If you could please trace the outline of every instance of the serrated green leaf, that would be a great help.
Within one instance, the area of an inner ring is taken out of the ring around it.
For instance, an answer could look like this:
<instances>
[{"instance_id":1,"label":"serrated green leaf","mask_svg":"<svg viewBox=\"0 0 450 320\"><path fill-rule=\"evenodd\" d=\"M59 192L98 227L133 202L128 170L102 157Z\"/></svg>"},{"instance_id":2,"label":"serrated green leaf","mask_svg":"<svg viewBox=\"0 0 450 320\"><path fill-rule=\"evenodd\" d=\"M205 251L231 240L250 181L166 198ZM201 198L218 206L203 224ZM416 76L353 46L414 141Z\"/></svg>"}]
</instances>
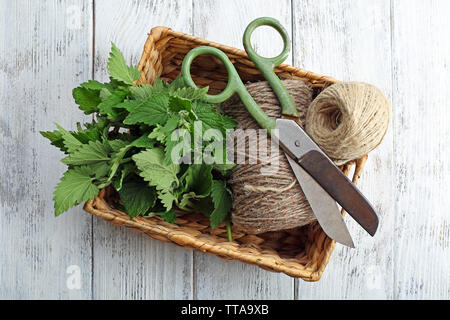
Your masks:
<instances>
[{"instance_id":1,"label":"serrated green leaf","mask_svg":"<svg viewBox=\"0 0 450 320\"><path fill-rule=\"evenodd\" d=\"M95 90L100 90L104 88L104 84L101 83L95 80L88 80L88 81L81 84L80 86L86 89Z\"/></svg>"},{"instance_id":2,"label":"serrated green leaf","mask_svg":"<svg viewBox=\"0 0 450 320\"><path fill-rule=\"evenodd\" d=\"M111 149L108 142L95 141L91 141L87 144L83 144L79 149L72 153L67 157L61 160L64 163L68 165L82 165L91 164L103 161L110 161L109 153Z\"/></svg>"},{"instance_id":3,"label":"serrated green leaf","mask_svg":"<svg viewBox=\"0 0 450 320\"><path fill-rule=\"evenodd\" d=\"M68 153L72 153L74 152L83 145L73 134L66 130L62 127L60 125L56 124L57 128L61 132L63 140L63 143Z\"/></svg>"},{"instance_id":4,"label":"serrated green leaf","mask_svg":"<svg viewBox=\"0 0 450 320\"><path fill-rule=\"evenodd\" d=\"M89 142L90 141L95 141L100 139L101 132L98 127L92 127L88 129L86 129L78 128L78 132L71 132L72 135L78 140L82 143L85 144Z\"/></svg>"},{"instance_id":5,"label":"serrated green leaf","mask_svg":"<svg viewBox=\"0 0 450 320\"><path fill-rule=\"evenodd\" d=\"M175 116L170 117L166 123L161 129L161 131L157 138L162 138L162 136L164 136L164 140L160 140L160 141L165 143L166 147L165 148L165 160L169 163L173 163L172 154L171 155L172 149L180 142L176 141L172 141L172 134L177 127L179 119L178 115L173 115ZM176 160L175 163L179 163Z\"/></svg>"},{"instance_id":6,"label":"serrated green leaf","mask_svg":"<svg viewBox=\"0 0 450 320\"><path fill-rule=\"evenodd\" d=\"M190 204L190 200L196 198L196 196L195 192L188 192L183 194L180 202L179 205L180 208L184 209Z\"/></svg>"},{"instance_id":7,"label":"serrated green leaf","mask_svg":"<svg viewBox=\"0 0 450 320\"><path fill-rule=\"evenodd\" d=\"M233 129L238 124L235 120L227 116L221 114L210 105L199 101L195 101L192 106L194 112L198 119L198 120L202 122L202 127L203 131L210 129L217 129L224 133L225 133L227 129Z\"/></svg>"},{"instance_id":8,"label":"serrated green leaf","mask_svg":"<svg viewBox=\"0 0 450 320\"><path fill-rule=\"evenodd\" d=\"M110 81L109 83L105 83L105 88L106 88L111 92L116 90L118 89L122 89L126 87L124 86L128 87L128 84L125 84L122 82L113 78L111 76L109 77Z\"/></svg>"},{"instance_id":9,"label":"serrated green leaf","mask_svg":"<svg viewBox=\"0 0 450 320\"><path fill-rule=\"evenodd\" d=\"M123 56L119 49L115 45L113 42L112 45L110 56L108 60L108 69L110 77L121 82L131 85L140 78L140 71L136 68L127 65Z\"/></svg>"},{"instance_id":10,"label":"serrated green leaf","mask_svg":"<svg viewBox=\"0 0 450 320\"><path fill-rule=\"evenodd\" d=\"M178 97L170 97L169 104L169 109L175 112L178 112L182 110L191 111L192 109L192 105L190 100L185 99Z\"/></svg>"},{"instance_id":11,"label":"serrated green leaf","mask_svg":"<svg viewBox=\"0 0 450 320\"><path fill-rule=\"evenodd\" d=\"M211 229L213 229L223 222L227 218L228 214L231 209L232 205L232 201L231 192L226 188L226 184L222 181L218 180L214 180L212 186L211 193L211 197L214 204L214 209L210 216Z\"/></svg>"},{"instance_id":12,"label":"serrated green leaf","mask_svg":"<svg viewBox=\"0 0 450 320\"><path fill-rule=\"evenodd\" d=\"M108 163L106 162L99 162L95 163L88 165L95 176L96 180L97 179L105 178L107 175L110 169L110 167Z\"/></svg>"},{"instance_id":13,"label":"serrated green leaf","mask_svg":"<svg viewBox=\"0 0 450 320\"><path fill-rule=\"evenodd\" d=\"M196 199L195 198L192 202L196 209L200 211L203 215L209 218L211 214L214 210L214 204L210 195L208 197Z\"/></svg>"},{"instance_id":14,"label":"serrated green leaf","mask_svg":"<svg viewBox=\"0 0 450 320\"><path fill-rule=\"evenodd\" d=\"M40 134L44 137L50 140L50 143L60 149L62 152L67 153L67 149L64 144L63 141L62 133L60 131L56 130L52 131L40 131Z\"/></svg>"},{"instance_id":15,"label":"serrated green leaf","mask_svg":"<svg viewBox=\"0 0 450 320\"><path fill-rule=\"evenodd\" d=\"M146 100L145 100L138 104L128 108L129 114L124 121L125 124L136 124L141 123L152 126L157 124L164 125L169 117L169 113L168 109L169 99L167 95L161 94L157 94Z\"/></svg>"},{"instance_id":16,"label":"serrated green leaf","mask_svg":"<svg viewBox=\"0 0 450 320\"><path fill-rule=\"evenodd\" d=\"M184 180L185 190L194 192L198 196L206 196L210 194L213 182L213 177L211 172L212 170L212 165L202 164L191 164L187 170L184 176Z\"/></svg>"},{"instance_id":17,"label":"serrated green leaf","mask_svg":"<svg viewBox=\"0 0 450 320\"><path fill-rule=\"evenodd\" d=\"M171 223L175 223L176 221L176 212L173 210L168 210L170 211L156 213L159 215L167 222Z\"/></svg>"},{"instance_id":18,"label":"serrated green leaf","mask_svg":"<svg viewBox=\"0 0 450 320\"><path fill-rule=\"evenodd\" d=\"M180 73L176 79L170 82L168 86L168 92L172 94L174 92L179 89L186 87L185 81L184 80Z\"/></svg>"},{"instance_id":19,"label":"serrated green leaf","mask_svg":"<svg viewBox=\"0 0 450 320\"><path fill-rule=\"evenodd\" d=\"M115 91L107 97L99 104L98 104L97 108L100 112L100 113L108 115L113 117L117 116L117 115L119 111L115 108L121 108L121 104L129 93L128 91Z\"/></svg>"},{"instance_id":20,"label":"serrated green leaf","mask_svg":"<svg viewBox=\"0 0 450 320\"><path fill-rule=\"evenodd\" d=\"M179 115L174 115L169 119L164 127L155 129L155 137L165 145L165 158L168 163L179 163L180 158L182 157L185 150L190 150L190 145L191 141L189 132L183 128L176 130L180 123L180 119ZM174 147L178 147L178 150L177 154L173 154Z\"/></svg>"},{"instance_id":21,"label":"serrated green leaf","mask_svg":"<svg viewBox=\"0 0 450 320\"><path fill-rule=\"evenodd\" d=\"M137 100L145 100L149 98L155 93L152 86L148 84L142 84L144 85L133 86L135 87L130 87L131 96Z\"/></svg>"},{"instance_id":22,"label":"serrated green leaf","mask_svg":"<svg viewBox=\"0 0 450 320\"><path fill-rule=\"evenodd\" d=\"M179 118L178 114L172 116L167 120L166 124L162 127L162 132L167 136L168 136L177 128L179 120Z\"/></svg>"},{"instance_id":23,"label":"serrated green leaf","mask_svg":"<svg viewBox=\"0 0 450 320\"><path fill-rule=\"evenodd\" d=\"M204 100L209 89L209 87L200 88L198 89L190 87L184 87L178 89L173 92L173 96L179 97L185 99L193 101L194 100Z\"/></svg>"},{"instance_id":24,"label":"serrated green leaf","mask_svg":"<svg viewBox=\"0 0 450 320\"><path fill-rule=\"evenodd\" d=\"M87 128L85 129L96 129L100 131L107 127L110 123L110 122L106 117L102 116L97 116L96 119L97 117L96 121L94 120L91 122L86 123L83 125Z\"/></svg>"},{"instance_id":25,"label":"serrated green leaf","mask_svg":"<svg viewBox=\"0 0 450 320\"><path fill-rule=\"evenodd\" d=\"M67 171L66 172L56 187L54 193L54 201L55 215L57 216L66 211L70 208L82 202L94 199L94 196L98 194L99 189L93 182L94 179L92 170L86 166L76 167Z\"/></svg>"},{"instance_id":26,"label":"serrated green leaf","mask_svg":"<svg viewBox=\"0 0 450 320\"><path fill-rule=\"evenodd\" d=\"M164 151L165 151L165 161L168 163L175 163L180 164L179 160L181 159L182 155L182 148L179 149L179 153L178 154L174 154L174 150L179 144L184 142L184 140L180 142L178 141L173 141L170 139L166 139Z\"/></svg>"},{"instance_id":27,"label":"serrated green leaf","mask_svg":"<svg viewBox=\"0 0 450 320\"><path fill-rule=\"evenodd\" d=\"M111 163L110 169L110 173L107 181L111 181L115 175L120 165L122 160L125 156L126 153L130 150L132 146L131 145L127 145L123 147L118 151L112 154L110 163Z\"/></svg>"},{"instance_id":28,"label":"serrated green leaf","mask_svg":"<svg viewBox=\"0 0 450 320\"><path fill-rule=\"evenodd\" d=\"M121 139L116 139L114 140L109 140L108 142L113 152L118 152L123 148L129 145L130 144L126 141L120 140Z\"/></svg>"},{"instance_id":29,"label":"serrated green leaf","mask_svg":"<svg viewBox=\"0 0 450 320\"><path fill-rule=\"evenodd\" d=\"M223 115L221 115L222 129L223 127L224 131L228 129L234 129L238 123L238 122L231 117Z\"/></svg>"},{"instance_id":30,"label":"serrated green leaf","mask_svg":"<svg viewBox=\"0 0 450 320\"><path fill-rule=\"evenodd\" d=\"M158 93L167 92L168 88L168 83L164 81L159 78L155 78L154 82L152 86L153 86L154 93Z\"/></svg>"},{"instance_id":31,"label":"serrated green leaf","mask_svg":"<svg viewBox=\"0 0 450 320\"><path fill-rule=\"evenodd\" d=\"M148 210L154 206L156 199L155 191L154 188L150 188L146 182L140 181L132 181L123 183L123 188L119 192L119 194L124 206L127 213L130 217L132 219L142 214L145 214Z\"/></svg>"},{"instance_id":32,"label":"serrated green leaf","mask_svg":"<svg viewBox=\"0 0 450 320\"><path fill-rule=\"evenodd\" d=\"M94 141L102 139L104 140L108 139L108 135L109 129L112 124L110 120L103 116L97 115L97 121L94 120L90 123L84 123L85 129L79 128L77 132L72 132L70 133L84 145L90 141Z\"/></svg>"},{"instance_id":33,"label":"serrated green leaf","mask_svg":"<svg viewBox=\"0 0 450 320\"><path fill-rule=\"evenodd\" d=\"M166 209L166 211L170 211L172 209L174 201L178 200L177 199L170 191L166 190L163 190L158 193L158 197L163 205Z\"/></svg>"},{"instance_id":34,"label":"serrated green leaf","mask_svg":"<svg viewBox=\"0 0 450 320\"><path fill-rule=\"evenodd\" d=\"M155 128L153 130L148 136L150 139L155 139L160 142L164 143L166 138L166 136L162 129L164 127L158 124L157 124Z\"/></svg>"},{"instance_id":35,"label":"serrated green leaf","mask_svg":"<svg viewBox=\"0 0 450 320\"><path fill-rule=\"evenodd\" d=\"M177 214L175 210L171 209L172 210L161 212L150 212L145 215L145 217L150 217L159 216L165 221L170 223L174 223L177 222Z\"/></svg>"},{"instance_id":36,"label":"serrated green leaf","mask_svg":"<svg viewBox=\"0 0 450 320\"><path fill-rule=\"evenodd\" d=\"M99 95L102 101L104 100L111 95L112 95L112 93L109 89L105 87L100 90Z\"/></svg>"},{"instance_id":37,"label":"serrated green leaf","mask_svg":"<svg viewBox=\"0 0 450 320\"><path fill-rule=\"evenodd\" d=\"M136 172L136 168L134 164L130 163L127 163L123 165L120 171L120 175L114 179L113 184L114 188L118 191L120 191L122 189L123 183L127 176L131 174L132 173Z\"/></svg>"},{"instance_id":38,"label":"serrated green leaf","mask_svg":"<svg viewBox=\"0 0 450 320\"><path fill-rule=\"evenodd\" d=\"M120 140L113 140L109 142L114 152L111 157L111 162L110 173L108 181L111 181L115 175L123 159L129 150L134 147L143 148L152 148L156 142L144 135L130 143Z\"/></svg>"},{"instance_id":39,"label":"serrated green leaf","mask_svg":"<svg viewBox=\"0 0 450 320\"><path fill-rule=\"evenodd\" d=\"M57 124L56 125L58 129L61 134L62 140L65 148L68 153L73 153L84 144L90 141L94 141L99 139L99 135L98 128L93 126L88 129L83 130L78 122L77 127L78 131L68 131L63 128Z\"/></svg>"},{"instance_id":40,"label":"serrated green leaf","mask_svg":"<svg viewBox=\"0 0 450 320\"><path fill-rule=\"evenodd\" d=\"M93 112L97 111L97 106L101 101L99 94L99 91L95 90L87 89L83 87L78 87L74 89L73 88L72 94L75 101L79 106L79 108L85 112L85 114L89 114Z\"/></svg>"},{"instance_id":41,"label":"serrated green leaf","mask_svg":"<svg viewBox=\"0 0 450 320\"><path fill-rule=\"evenodd\" d=\"M148 181L151 186L155 186L159 190L170 190L174 185L178 185L178 181L177 174L179 170L179 166L176 164L168 164L164 158L164 151L159 148L146 150L134 155L132 158L135 162L139 170L140 170L139 175L144 178L144 180Z\"/></svg>"},{"instance_id":42,"label":"serrated green leaf","mask_svg":"<svg viewBox=\"0 0 450 320\"><path fill-rule=\"evenodd\" d=\"M140 137L132 142L132 146L140 148L153 148L156 142L155 140L150 138L146 135L144 135Z\"/></svg>"}]
</instances>

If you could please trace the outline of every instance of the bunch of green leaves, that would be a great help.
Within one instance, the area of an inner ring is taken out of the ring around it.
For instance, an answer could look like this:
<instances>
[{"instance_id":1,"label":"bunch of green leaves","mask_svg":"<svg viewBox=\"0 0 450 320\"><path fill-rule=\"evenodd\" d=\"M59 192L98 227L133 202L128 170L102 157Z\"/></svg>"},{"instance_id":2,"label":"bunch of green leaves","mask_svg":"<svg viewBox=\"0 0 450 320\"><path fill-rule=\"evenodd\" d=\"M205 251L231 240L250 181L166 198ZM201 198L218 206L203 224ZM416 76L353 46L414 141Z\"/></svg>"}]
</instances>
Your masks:
<instances>
[{"instance_id":1,"label":"bunch of green leaves","mask_svg":"<svg viewBox=\"0 0 450 320\"><path fill-rule=\"evenodd\" d=\"M175 150L180 141L172 141L171 135L176 130L184 132L182 142L194 145L198 139L194 135L195 121L201 121L203 130L215 129L223 133L228 129L233 129L237 123L232 119L223 115L213 106L204 101L208 88L196 89L186 86L181 76L169 83L156 79L153 85L135 85L141 74L138 69L127 65L121 53L113 43L108 63L110 81L104 84L94 80L87 81L73 90L73 96L80 109L86 114L93 114L93 120L82 125L78 122L76 130L67 130L58 125L55 131L41 132L51 143L65 153L66 157L60 160L69 167L54 190L55 215L59 215L75 205L93 198L101 189L111 185L119 192L121 204L130 217L159 215L168 222L176 222L176 211L200 211L209 218L213 229L225 220L229 226L229 213L232 201L231 193L227 187L225 177L233 165L200 162L193 164L173 161L173 154L183 156L179 151ZM227 153L223 143L219 154L215 148L212 154L213 158ZM203 140L200 147L205 147Z\"/></svg>"}]
</instances>

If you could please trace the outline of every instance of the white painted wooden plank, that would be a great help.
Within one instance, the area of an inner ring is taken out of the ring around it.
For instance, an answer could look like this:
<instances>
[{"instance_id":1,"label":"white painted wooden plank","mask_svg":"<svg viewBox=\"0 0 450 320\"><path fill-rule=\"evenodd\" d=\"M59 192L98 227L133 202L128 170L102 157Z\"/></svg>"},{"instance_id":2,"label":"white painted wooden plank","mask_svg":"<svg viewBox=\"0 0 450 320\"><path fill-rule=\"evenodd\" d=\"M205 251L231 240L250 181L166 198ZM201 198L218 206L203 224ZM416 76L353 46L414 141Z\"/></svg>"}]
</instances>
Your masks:
<instances>
[{"instance_id":1,"label":"white painted wooden plank","mask_svg":"<svg viewBox=\"0 0 450 320\"><path fill-rule=\"evenodd\" d=\"M93 290L95 299L186 299L192 297L192 251L179 248L171 244L158 241L131 230L114 226L100 219L94 218L94 277ZM102 81L107 81L107 69L106 64L110 48L110 42L113 41L124 54L128 62L137 65L140 58L147 35L152 27L160 25L168 26L176 30L191 32L192 22L192 1L96 1L95 3L95 78Z\"/></svg>"},{"instance_id":2,"label":"white painted wooden plank","mask_svg":"<svg viewBox=\"0 0 450 320\"><path fill-rule=\"evenodd\" d=\"M450 34L448 12L450 12L450 1L393 1L393 46L394 94L393 98L395 107L394 123L396 195L395 282L395 297L401 299L450 299L450 186L449 146L450 132L448 124L450 113L448 106L450 98Z\"/></svg>"},{"instance_id":3,"label":"white painted wooden plank","mask_svg":"<svg viewBox=\"0 0 450 320\"><path fill-rule=\"evenodd\" d=\"M194 21L194 35L201 37L208 40L227 45L244 50L242 38L246 27L253 20L260 17L268 16L279 20L292 40L291 6L290 1L286 0L278 1L271 0L245 1L238 1L215 0L211 1L194 2L193 23ZM252 44L255 50L261 55L267 57L272 57L278 55L281 51L283 47L283 42L280 36L273 28L266 26L262 26L255 30L252 36ZM284 63L292 63L292 52Z\"/></svg>"},{"instance_id":4,"label":"white painted wooden plank","mask_svg":"<svg viewBox=\"0 0 450 320\"><path fill-rule=\"evenodd\" d=\"M354 1L346 0L338 1L294 1L294 62L296 66L318 73L332 76L343 81L364 81L378 86L387 96L391 95L390 1ZM357 249L350 249L338 244L334 252L321 280L317 283L298 282L297 299L393 299L393 270L394 256L393 245L395 241L394 224L396 216L393 199L393 136L391 128L382 144L370 155L359 184L361 190L372 203L376 209L380 219L380 227L373 239L347 215L345 219Z\"/></svg>"},{"instance_id":5,"label":"white painted wooden plank","mask_svg":"<svg viewBox=\"0 0 450 320\"><path fill-rule=\"evenodd\" d=\"M54 188L66 167L59 162L62 154L39 134L39 130L55 130L54 121L67 128L74 128L76 121L82 120L84 114L77 110L72 98L72 88L90 78L92 61L92 12L91 1L13 1L1 0L0 5L1 10L0 27L0 146L0 299L83 299L91 297L91 219L78 207L57 218L54 217L52 195ZM78 266L81 273L81 289L70 289L65 285L69 276L66 272L71 265Z\"/></svg>"},{"instance_id":6,"label":"white painted wooden plank","mask_svg":"<svg viewBox=\"0 0 450 320\"><path fill-rule=\"evenodd\" d=\"M95 260L91 259L91 217L79 207L57 218L53 217L52 191L65 168L59 161L61 154L38 134L38 130L52 130L55 122L70 128L84 116L77 111L71 97L71 89L91 77L92 49L92 1L0 1L0 164L0 244L0 299L91 298L91 264L95 263L93 298L292 298L292 281L286 276L271 273L237 262L229 262L199 253L195 254L195 282L191 281L192 253L95 219ZM450 132L446 123L447 112L450 46L446 13L450 8L446 1L410 2L393 1L392 9L393 95L391 91L389 3L369 1L359 2L342 1L294 1L294 65L345 80L361 80L373 83L394 99L394 125L381 147L371 154L362 178L361 188L381 214L380 230L373 240L346 217L359 248L353 251L338 246L320 282L309 284L298 281L297 298L401 298L450 299L449 264L449 188L448 143ZM123 3L97 0L96 79L105 80L105 65L110 40L114 40L133 64L138 61L147 32L154 25L168 25L176 30L191 32L208 39L242 48L241 41L242 31L251 19L264 15L278 17L285 26L290 24L290 5L283 3L229 2L195 3L195 14L191 10L192 3L152 1ZM81 271L81 290L71 290L66 287L67 267L78 264ZM269 45L258 46L262 53L274 55L280 43L272 36ZM255 43L264 43L263 34L258 35Z\"/></svg>"},{"instance_id":7,"label":"white painted wooden plank","mask_svg":"<svg viewBox=\"0 0 450 320\"><path fill-rule=\"evenodd\" d=\"M194 297L200 299L293 299L293 279L283 274L272 273L251 265L238 262L229 262L216 257L195 252L194 257ZM263 16L270 16L278 19L291 35L291 6L290 1L261 1L213 0L215 1L194 2L194 34L205 39L243 49L242 36L246 27L253 19ZM281 52L282 40L275 31L270 28L262 27L255 31L252 42L259 53L265 56L274 56ZM285 62L291 63L290 59Z\"/></svg>"}]
</instances>

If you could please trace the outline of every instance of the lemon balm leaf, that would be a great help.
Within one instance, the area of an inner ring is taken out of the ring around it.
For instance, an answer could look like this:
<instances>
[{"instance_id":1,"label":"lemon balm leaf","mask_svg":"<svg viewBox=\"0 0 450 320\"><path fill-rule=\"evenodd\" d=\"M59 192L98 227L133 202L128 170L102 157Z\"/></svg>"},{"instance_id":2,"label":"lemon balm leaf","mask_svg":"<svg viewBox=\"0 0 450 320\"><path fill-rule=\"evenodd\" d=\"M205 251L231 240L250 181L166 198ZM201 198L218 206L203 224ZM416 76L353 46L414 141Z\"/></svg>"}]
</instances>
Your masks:
<instances>
[{"instance_id":1,"label":"lemon balm leaf","mask_svg":"<svg viewBox=\"0 0 450 320\"><path fill-rule=\"evenodd\" d=\"M225 182L218 180L214 180L212 186L211 193L211 197L214 205L214 209L211 214L210 217L211 228L213 229L216 227L226 219L230 210L232 206L232 200L231 193L226 187Z\"/></svg>"},{"instance_id":2,"label":"lemon balm leaf","mask_svg":"<svg viewBox=\"0 0 450 320\"><path fill-rule=\"evenodd\" d=\"M123 186L119 192L122 201L127 213L132 219L137 216L145 214L155 203L156 199L155 190L154 188L150 188L145 182L141 181L131 181L123 184Z\"/></svg>"},{"instance_id":3,"label":"lemon balm leaf","mask_svg":"<svg viewBox=\"0 0 450 320\"><path fill-rule=\"evenodd\" d=\"M109 59L108 60L108 68L110 77L114 79L130 85L134 85L134 82L140 78L140 71L136 68L127 65L123 56L119 49L115 45L113 42L112 45Z\"/></svg>"},{"instance_id":4,"label":"lemon balm leaf","mask_svg":"<svg viewBox=\"0 0 450 320\"><path fill-rule=\"evenodd\" d=\"M136 154L132 157L139 170L139 175L144 178L145 181L149 182L149 186L155 186L157 190L170 190L174 184L178 184L177 174L179 170L179 165L167 163L164 158L164 151L160 148L156 148L152 149L149 149Z\"/></svg>"},{"instance_id":5,"label":"lemon balm leaf","mask_svg":"<svg viewBox=\"0 0 450 320\"><path fill-rule=\"evenodd\" d=\"M94 199L94 196L98 194L99 189L93 182L95 178L92 169L87 166L83 166L70 169L65 173L56 187L54 193L54 201L55 215L57 216L66 211L70 208L82 202Z\"/></svg>"}]
</instances>

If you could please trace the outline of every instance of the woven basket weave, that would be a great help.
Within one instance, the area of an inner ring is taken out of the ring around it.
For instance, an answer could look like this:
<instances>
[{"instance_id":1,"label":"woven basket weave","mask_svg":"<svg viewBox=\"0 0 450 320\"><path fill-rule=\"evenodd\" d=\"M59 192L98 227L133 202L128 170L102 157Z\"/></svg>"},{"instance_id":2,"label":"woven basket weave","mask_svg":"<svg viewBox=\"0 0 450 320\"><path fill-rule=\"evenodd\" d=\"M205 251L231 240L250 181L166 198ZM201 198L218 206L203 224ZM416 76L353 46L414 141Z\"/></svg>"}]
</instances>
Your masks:
<instances>
[{"instance_id":1,"label":"woven basket weave","mask_svg":"<svg viewBox=\"0 0 450 320\"><path fill-rule=\"evenodd\" d=\"M279 232L271 232L255 235L246 234L232 229L233 242L228 242L225 225L220 225L213 230L209 229L209 220L202 215L194 213L178 214L176 224L170 224L158 217L146 218L140 217L130 220L127 214L114 208L112 199L118 195L110 188L101 191L95 199L85 203L84 210L114 224L131 228L158 240L170 242L187 249L193 249L229 260L236 260L255 265L270 271L279 272L308 281L315 281L319 280L329 260L336 243L325 235L317 222L302 227ZM193 36L177 32L165 27L155 27L151 31L145 44L143 53L138 66L141 71L140 83L153 83L156 76L167 81L175 79L179 73L184 56L193 48L202 45L217 47L226 53L235 66L244 82L264 80L262 76L249 59L244 51L204 40ZM221 62L213 56L199 56L192 65L191 72L196 85L210 87L209 93L219 93L226 85L228 76ZM336 80L284 64L277 67L275 71L282 79L301 79L319 91ZM355 165L352 181L356 184L368 156L340 167L347 176L350 172Z\"/></svg>"}]
</instances>

